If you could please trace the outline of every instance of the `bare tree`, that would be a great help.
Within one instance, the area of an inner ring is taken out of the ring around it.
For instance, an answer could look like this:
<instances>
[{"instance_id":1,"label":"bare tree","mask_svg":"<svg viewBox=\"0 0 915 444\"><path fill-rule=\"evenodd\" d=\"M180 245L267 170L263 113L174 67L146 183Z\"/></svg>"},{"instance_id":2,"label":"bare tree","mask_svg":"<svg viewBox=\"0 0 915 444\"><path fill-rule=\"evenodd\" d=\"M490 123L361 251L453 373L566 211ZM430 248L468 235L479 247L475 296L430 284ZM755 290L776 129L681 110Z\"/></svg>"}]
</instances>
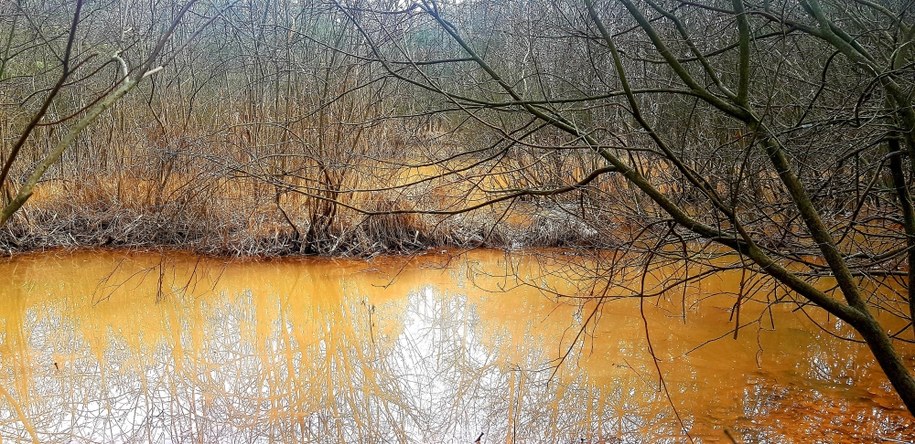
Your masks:
<instances>
[{"instance_id":1,"label":"bare tree","mask_svg":"<svg viewBox=\"0 0 915 444\"><path fill-rule=\"evenodd\" d=\"M638 235L653 233L653 253L645 256L645 269L670 244L712 242L733 251L733 260L773 279L799 296L798 305L814 304L855 328L910 411L915 412L915 380L895 347L903 331L891 331L874 313L887 311L904 320L911 329L915 303L911 287L888 298L868 290L870 284L888 276L913 273L915 226L910 194L915 152L915 111L912 107L913 29L907 1L884 6L873 2L752 2L741 0L696 3L655 1L577 2L547 1L512 4L505 7L476 2L441 2L429 0L371 15L364 4L340 4L372 46L373 57L398 79L445 99L457 109L514 146L517 160L523 147L537 159L584 154L595 162L580 170L562 169L560 184L538 177L516 189L494 189L488 203L534 196L596 197L599 203L589 209L592 224L603 227L622 220L643 226ZM392 13L428 29L430 22L450 41L434 59L420 59L380 24ZM528 25L528 32L506 32L502 22L479 19L497 13ZM527 119L538 130L518 134ZM684 245L684 258L696 259Z\"/></svg>"},{"instance_id":2,"label":"bare tree","mask_svg":"<svg viewBox=\"0 0 915 444\"><path fill-rule=\"evenodd\" d=\"M111 61L105 61L100 65L92 66L91 62L100 56L99 48L85 49L77 54L74 49L81 23L105 7L92 5L96 10L86 13L84 0L79 0L75 3L69 30L60 36L46 37L32 15L21 3L16 5L14 26L21 15L47 45L45 49L56 56L61 72L56 82L44 93L45 97L38 110L34 112L5 157L0 175L0 186L9 191L12 187L8 184L11 169L35 130L40 126L59 125L72 119L76 120L43 156L23 181L16 186L16 192L4 204L0 217L0 227L6 224L12 215L21 208L32 195L36 186L51 166L58 162L64 153L76 140L81 133L126 94L137 87L140 82L163 68L156 65L160 55L184 16L195 4L196 0L188 1L176 10L170 24L154 42L152 47L137 66L131 68L123 56L121 48L108 55ZM53 122L43 122L55 100L64 88L74 88L82 85L87 79L95 76L108 66L112 66L119 71L116 81L112 83L99 95L90 99L88 104L78 106L66 116ZM12 26L6 43L7 53L3 60L4 68L13 57L11 53L16 27ZM62 37L65 42L63 52L58 54L55 48L56 40ZM17 55L22 58L37 49L27 47ZM39 95L43 92L39 91L29 96ZM141 42L132 42L135 46Z\"/></svg>"}]
</instances>

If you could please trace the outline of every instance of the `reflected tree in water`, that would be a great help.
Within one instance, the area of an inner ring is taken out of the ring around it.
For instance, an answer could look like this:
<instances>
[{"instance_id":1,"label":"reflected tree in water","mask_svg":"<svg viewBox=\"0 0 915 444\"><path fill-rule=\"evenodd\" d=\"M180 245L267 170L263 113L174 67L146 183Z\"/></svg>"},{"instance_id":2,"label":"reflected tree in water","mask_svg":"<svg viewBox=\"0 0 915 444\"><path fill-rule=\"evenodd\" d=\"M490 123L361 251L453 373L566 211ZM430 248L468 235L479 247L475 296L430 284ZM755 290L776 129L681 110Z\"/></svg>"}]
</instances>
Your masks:
<instances>
[{"instance_id":1,"label":"reflected tree in water","mask_svg":"<svg viewBox=\"0 0 915 444\"><path fill-rule=\"evenodd\" d=\"M592 303L563 303L516 277L551 283L556 290L567 291L569 276L535 256L485 256L444 260L440 266L400 264L377 266L399 271L397 280L359 261L234 264L179 257L169 260L163 286L157 273L142 273L159 265L161 256L128 256L90 265L80 258L20 265L17 284L3 290L2 366L0 384L17 403L2 400L0 434L8 441L75 442L294 441L325 442L469 442L483 432L486 440L585 442L651 442L680 440L680 430L655 379L652 357L644 353L641 320L631 315L632 306L605 305L601 320L583 341L573 339ZM873 376L875 369L848 347L825 347L818 336L790 324L766 337L766 359L775 361L755 372L755 381L723 383L734 367L719 364L721 352L737 354L734 363L752 361L752 339L704 354L687 350L709 336L671 316L676 304L647 311L654 323L667 318L677 328L653 330L655 343L669 354L661 358L696 371L668 374L676 400L690 414L683 419L694 435L720 437L713 424L733 425L753 436L777 441L793 431L782 429L767 430L774 419L797 413L810 393L777 383L795 377L826 383L819 399L833 399L837 390L847 390L842 375ZM866 404L838 404L837 409L853 408L869 417L870 433L895 436L911 424L898 413L883 414ZM82 284L48 282L43 276L69 273L78 268L88 275ZM103 282L120 282L100 303L92 294ZM788 339L800 344L791 354L776 353L774 344ZM696 316L695 322L716 325L727 313ZM871 388L881 402L893 403L877 379ZM479 270L514 270L511 276L487 276ZM822 356L822 364L805 365L799 356ZM571 346L575 348L559 365L551 360ZM174 290L156 302L160 286ZM734 399L739 399L743 409L736 417ZM829 432L837 436L848 431L840 427ZM184 285L193 273L198 284Z\"/></svg>"}]
</instances>

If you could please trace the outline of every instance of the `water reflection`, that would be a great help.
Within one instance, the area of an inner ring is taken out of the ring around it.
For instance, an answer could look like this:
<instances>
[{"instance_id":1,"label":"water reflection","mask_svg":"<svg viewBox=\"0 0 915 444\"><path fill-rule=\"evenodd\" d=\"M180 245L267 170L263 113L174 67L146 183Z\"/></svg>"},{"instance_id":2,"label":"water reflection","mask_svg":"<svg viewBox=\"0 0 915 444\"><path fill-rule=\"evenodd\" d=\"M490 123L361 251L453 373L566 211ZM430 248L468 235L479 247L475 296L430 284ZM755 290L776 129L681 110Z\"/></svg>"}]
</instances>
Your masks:
<instances>
[{"instance_id":1,"label":"water reflection","mask_svg":"<svg viewBox=\"0 0 915 444\"><path fill-rule=\"evenodd\" d=\"M482 442L685 442L671 402L696 441L723 442L725 428L744 442L912 440L915 426L860 345L834 340L787 307L774 309L774 330L760 307L745 307L747 319L758 318L733 341L728 301L697 297L725 292L734 284L725 277L706 280L691 298L688 322L683 323L679 300L646 305L650 335L672 398L660 391L656 366L648 352L637 300L615 300L599 309L600 321L582 332L582 323L594 310L594 304L565 300L501 275L512 274L570 295L575 290L562 273L549 275L529 256L476 251L460 258L380 259L371 262L318 260L226 262L179 255L91 253L22 257L0 265L9 282L0 288L0 435L5 442L471 442L483 433ZM697 346L724 334L724 339Z\"/></svg>"}]
</instances>

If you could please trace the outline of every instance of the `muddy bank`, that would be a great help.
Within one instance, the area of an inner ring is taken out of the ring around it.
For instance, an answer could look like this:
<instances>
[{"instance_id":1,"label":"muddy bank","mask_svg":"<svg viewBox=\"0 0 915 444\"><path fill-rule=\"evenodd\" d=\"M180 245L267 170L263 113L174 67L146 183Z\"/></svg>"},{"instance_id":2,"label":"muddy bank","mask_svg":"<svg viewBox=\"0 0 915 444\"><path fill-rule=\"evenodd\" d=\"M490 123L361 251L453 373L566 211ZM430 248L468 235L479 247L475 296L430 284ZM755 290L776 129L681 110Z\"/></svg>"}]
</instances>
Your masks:
<instances>
[{"instance_id":1,"label":"muddy bank","mask_svg":"<svg viewBox=\"0 0 915 444\"><path fill-rule=\"evenodd\" d=\"M7 254L61 248L125 248L129 249L172 248L219 256L284 256L307 255L358 256L411 253L433 248L455 247L466 248L486 247L512 249L528 247L558 247L611 248L619 245L589 221L560 204L529 204L510 212L493 208L446 216L421 213L366 215L355 212L339 216L329 223L320 221L292 223L287 219L291 210L278 211L277 207L257 208L215 201L211 204L170 202L159 205L138 205L112 200L89 201L57 197L50 201L39 201L20 211L0 232L0 249Z\"/></svg>"}]
</instances>

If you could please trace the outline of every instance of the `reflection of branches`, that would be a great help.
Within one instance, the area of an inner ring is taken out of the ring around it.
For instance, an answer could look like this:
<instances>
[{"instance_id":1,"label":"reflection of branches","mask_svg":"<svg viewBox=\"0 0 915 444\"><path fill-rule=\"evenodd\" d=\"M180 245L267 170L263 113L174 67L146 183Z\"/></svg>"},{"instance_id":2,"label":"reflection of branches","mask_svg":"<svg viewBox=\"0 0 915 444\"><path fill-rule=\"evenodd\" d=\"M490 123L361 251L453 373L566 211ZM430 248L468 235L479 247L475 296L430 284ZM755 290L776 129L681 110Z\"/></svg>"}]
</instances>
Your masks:
<instances>
[{"instance_id":1,"label":"reflection of branches","mask_svg":"<svg viewBox=\"0 0 915 444\"><path fill-rule=\"evenodd\" d=\"M37 438L34 425L31 423L28 417L24 412L19 402L10 395L9 392L0 385L0 394L8 406L14 410L16 414L16 420L22 423L32 442L35 443L41 442Z\"/></svg>"},{"instance_id":2,"label":"reflection of branches","mask_svg":"<svg viewBox=\"0 0 915 444\"><path fill-rule=\"evenodd\" d=\"M644 308L645 298L639 298L639 313L642 321L647 347L658 376L659 385L664 392L667 401L683 433L691 443L694 441L679 412L672 399L659 362L651 337L648 319L647 319ZM639 284L640 294L644 292L648 271L654 258L654 252L660 250L662 241L666 236L662 236L655 247L650 250L648 257L643 266L641 277ZM671 224L668 229L671 233L675 227Z\"/></svg>"},{"instance_id":3,"label":"reflection of branches","mask_svg":"<svg viewBox=\"0 0 915 444\"><path fill-rule=\"evenodd\" d=\"M278 441L413 442L470 441L481 432L495 440L514 435L519 440L634 442L681 434L667 403L674 402L692 436L721 438L701 412L725 408L749 416L744 425L771 420L771 409L748 412L740 409L772 404L785 395L781 386L799 375L815 381L839 381L873 371L855 344L822 341L826 334L801 327L802 317L781 316L781 329L693 346L719 331L713 319L726 320L731 298L712 299L705 293L728 294L740 291L740 272L706 280L702 293L691 286L688 303L694 320L689 326L668 322L680 301L663 297L648 298L628 293L641 285L647 295L670 281L642 272L641 263L616 251L604 257L553 256L544 250L534 254L466 253L459 257L431 257L450 266L428 268L418 259L378 259L372 265L343 261L235 263L173 255L142 255L131 260L109 259L110 267L87 268L83 259L16 273L18 281L4 289L45 296L38 300L4 294L0 301L27 300L22 317L7 309L5 328L19 328L23 335L4 335L0 387L16 386L14 398L31 400L22 410L41 442L80 440L254 442L264 438ZM162 265L165 286L175 295L153 306L158 284L152 278L118 292L131 295L132 304L91 305L87 312L68 308L105 278L114 283ZM745 299L740 329L760 323L776 303L758 298ZM82 267L91 285L69 287L47 282L51 292L35 284ZM655 359L666 361L664 379L678 385L669 402L650 375L657 371ZM735 377L742 365L750 365L756 381L730 388L714 385ZM29 440L22 424L0 416L0 435ZM806 335L789 340L796 352L816 357L808 364L772 345L799 331ZM644 348L645 321L651 324L652 349L671 352L671 358L650 355ZM606 300L559 299L553 294L597 293L606 289ZM612 263L617 273L611 282L585 278ZM761 369L747 345L754 340L768 354ZM868 405L839 405L835 408L865 409L870 422L875 411ZM779 439L789 432L767 429L766 439ZM387 282L387 272L399 274L395 282ZM551 294L533 286L551 284ZM0 399L0 411L15 411ZM562 362L553 361L557 352L567 354ZM663 254L650 263L665 264ZM733 355L722 362L722 349ZM218 274L218 286L207 281ZM573 330L582 337L570 342ZM721 337L733 337L731 327Z\"/></svg>"},{"instance_id":4,"label":"reflection of branches","mask_svg":"<svg viewBox=\"0 0 915 444\"><path fill-rule=\"evenodd\" d=\"M146 324L142 335L165 333L152 349L135 349L116 331L107 334L94 355L73 319L53 313L29 327L36 362L52 360L45 356L63 348L71 354L56 372L32 370L34 404L22 415L34 421L39 441L57 441L65 429L69 439L176 440L219 438L233 442L248 442L264 435L281 440L299 439L312 440L328 436L345 441L396 441L470 439L482 430L492 437L504 436L516 427L518 439L536 436L569 437L581 434L580 420L596 391L581 374L547 384L548 377L526 369L538 367L544 356L530 340L517 363L506 368L498 357L499 350L514 349L512 338L501 344L487 343L481 335L479 315L468 297L446 294L425 285L410 296L402 314L391 313L389 306L369 304L358 294L303 313L297 300L274 299L248 291L208 297L203 324L194 324L194 305L164 304L178 311L161 320L162 325ZM160 260L155 266L138 261L112 261L115 272L107 272L103 277L122 283L121 277L175 266ZM210 266L201 267L200 261L188 261L184 271L163 273L166 282L185 283L188 276L212 276ZM129 294L155 292L160 284L150 281L129 290ZM402 321L399 334L376 324ZM17 436L16 426L4 424L4 436ZM561 408L551 413L542 411L542 406L557 404ZM61 404L70 416L57 415ZM595 418L593 428L605 422ZM510 402L503 394L513 392Z\"/></svg>"}]
</instances>

